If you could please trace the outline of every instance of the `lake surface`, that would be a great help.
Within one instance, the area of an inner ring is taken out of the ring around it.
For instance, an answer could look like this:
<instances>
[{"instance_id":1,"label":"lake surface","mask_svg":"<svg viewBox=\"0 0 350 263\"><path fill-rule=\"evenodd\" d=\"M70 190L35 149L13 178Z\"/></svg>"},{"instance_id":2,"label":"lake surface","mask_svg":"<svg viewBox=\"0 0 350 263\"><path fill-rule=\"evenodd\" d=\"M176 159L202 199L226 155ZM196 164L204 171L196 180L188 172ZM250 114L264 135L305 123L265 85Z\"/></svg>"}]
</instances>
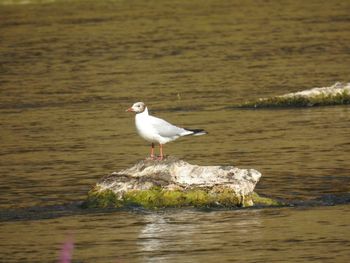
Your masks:
<instances>
[{"instance_id":1,"label":"lake surface","mask_svg":"<svg viewBox=\"0 0 350 263\"><path fill-rule=\"evenodd\" d=\"M63 242L72 238L75 246L73 257L74 262L344 262L350 261L350 136L350 106L297 109L261 110L237 110L229 107L243 101L316 87L330 86L337 81L349 82L350 62L350 3L345 1L201 1L109 1L98 1L27 1L0 1L0 253L2 262L56 262ZM124 111L136 101L144 101L152 113L180 126L205 129L210 133L205 136L184 138L164 146L165 152L194 164L207 165L233 165L258 169L263 175L256 189L259 194L281 199L293 205L288 207L221 210L169 209L164 211L82 210L78 206L99 177L132 165L149 154L149 145L136 135L133 116Z\"/></svg>"}]
</instances>

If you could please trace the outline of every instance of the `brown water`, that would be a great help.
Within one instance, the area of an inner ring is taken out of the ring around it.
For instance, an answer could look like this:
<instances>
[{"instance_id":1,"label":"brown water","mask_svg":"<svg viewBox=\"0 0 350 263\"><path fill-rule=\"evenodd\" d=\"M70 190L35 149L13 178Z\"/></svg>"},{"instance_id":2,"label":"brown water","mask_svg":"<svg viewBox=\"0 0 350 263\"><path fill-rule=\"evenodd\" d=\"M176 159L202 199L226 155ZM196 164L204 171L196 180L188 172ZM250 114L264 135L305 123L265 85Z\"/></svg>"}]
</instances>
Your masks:
<instances>
[{"instance_id":1,"label":"brown water","mask_svg":"<svg viewBox=\"0 0 350 263\"><path fill-rule=\"evenodd\" d=\"M0 253L2 262L56 262L61 244L71 234L75 239L74 262L346 262L350 260L350 211L349 202L350 182L350 110L348 106L305 109L267 110L232 110L228 106L247 100L320 86L329 86L338 81L349 81L350 57L350 2L344 1L207 1L60 1L49 3L17 5L0 5L0 222ZM205 165L228 164L258 169L263 175L256 192L293 203L297 206L274 209L247 209L224 211L181 210L151 211L83 211L76 206L98 178L108 173L127 167L148 154L149 146L136 135L132 116L124 112L134 101L146 101L151 112L181 126L205 129L210 133L206 136L187 138L165 145L165 152L193 163Z\"/></svg>"}]
</instances>

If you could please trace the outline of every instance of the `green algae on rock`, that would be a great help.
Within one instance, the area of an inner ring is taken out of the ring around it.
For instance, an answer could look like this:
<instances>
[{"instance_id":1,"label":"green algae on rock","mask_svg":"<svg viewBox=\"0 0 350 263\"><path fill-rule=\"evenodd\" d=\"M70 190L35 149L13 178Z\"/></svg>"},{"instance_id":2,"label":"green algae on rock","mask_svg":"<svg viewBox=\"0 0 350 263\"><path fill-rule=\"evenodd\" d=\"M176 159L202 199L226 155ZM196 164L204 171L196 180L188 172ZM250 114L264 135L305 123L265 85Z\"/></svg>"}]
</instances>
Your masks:
<instances>
[{"instance_id":1,"label":"green algae on rock","mask_svg":"<svg viewBox=\"0 0 350 263\"><path fill-rule=\"evenodd\" d=\"M131 191L125 194L121 201L114 192L110 190L101 191L95 190L89 192L88 197L84 205L85 207L96 208L105 208L112 207L116 208L138 206L151 209L165 208L192 207L197 207L201 208L206 207L225 207L229 208L236 207L249 207L254 205L261 206L280 206L284 204L268 197L263 197L254 192L244 198L240 198L229 190L224 191L220 193L213 194L204 190L191 190L181 191L177 190L171 191L155 187L148 190L137 190Z\"/></svg>"},{"instance_id":2,"label":"green algae on rock","mask_svg":"<svg viewBox=\"0 0 350 263\"><path fill-rule=\"evenodd\" d=\"M253 199L254 205L263 206L280 206L287 205L284 203L271 198L267 197L260 196L260 195L255 192L253 192L251 196L252 201Z\"/></svg>"},{"instance_id":3,"label":"green algae on rock","mask_svg":"<svg viewBox=\"0 0 350 263\"><path fill-rule=\"evenodd\" d=\"M338 82L333 85L329 87L315 88L298 92L285 94L285 95L271 97L269 98L261 98L256 101L246 102L237 106L239 108L260 108L283 107L307 107L318 106L341 105L350 104L350 83L342 83Z\"/></svg>"},{"instance_id":4,"label":"green algae on rock","mask_svg":"<svg viewBox=\"0 0 350 263\"><path fill-rule=\"evenodd\" d=\"M192 165L186 162L173 157L167 157L164 161L150 160L144 160L140 161L133 166L119 172L115 172L100 179L95 186L89 193L85 206L90 207L117 207L140 206L153 209L168 207L239 207L252 206L256 199L257 203L261 203L262 198L258 199L258 195L253 192L256 184L262 175L254 169L242 169L231 166L204 166ZM273 206L275 203L269 201Z\"/></svg>"}]
</instances>

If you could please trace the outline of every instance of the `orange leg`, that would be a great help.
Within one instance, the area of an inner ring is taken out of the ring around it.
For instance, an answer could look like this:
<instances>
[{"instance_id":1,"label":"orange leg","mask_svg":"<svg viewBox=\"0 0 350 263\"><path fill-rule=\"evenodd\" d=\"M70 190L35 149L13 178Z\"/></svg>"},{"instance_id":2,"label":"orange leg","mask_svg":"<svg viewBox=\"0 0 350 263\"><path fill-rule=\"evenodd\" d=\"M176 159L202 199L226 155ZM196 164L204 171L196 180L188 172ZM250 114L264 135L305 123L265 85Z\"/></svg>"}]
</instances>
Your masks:
<instances>
[{"instance_id":1,"label":"orange leg","mask_svg":"<svg viewBox=\"0 0 350 263\"><path fill-rule=\"evenodd\" d=\"M160 150L160 155L159 160L163 160L163 156L164 158L163 153L163 145L161 144L159 144Z\"/></svg>"},{"instance_id":2,"label":"orange leg","mask_svg":"<svg viewBox=\"0 0 350 263\"><path fill-rule=\"evenodd\" d=\"M151 151L150 158L153 159L154 159L155 155L154 157L154 143L152 143L151 146Z\"/></svg>"}]
</instances>

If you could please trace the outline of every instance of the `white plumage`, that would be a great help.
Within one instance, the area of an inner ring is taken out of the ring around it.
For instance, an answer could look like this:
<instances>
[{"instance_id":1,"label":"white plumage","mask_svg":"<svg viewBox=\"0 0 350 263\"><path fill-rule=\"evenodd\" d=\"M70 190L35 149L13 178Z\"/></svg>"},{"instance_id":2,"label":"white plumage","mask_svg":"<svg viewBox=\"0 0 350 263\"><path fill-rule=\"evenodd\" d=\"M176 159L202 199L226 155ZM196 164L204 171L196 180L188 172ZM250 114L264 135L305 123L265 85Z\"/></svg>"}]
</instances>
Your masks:
<instances>
[{"instance_id":1,"label":"white plumage","mask_svg":"<svg viewBox=\"0 0 350 263\"><path fill-rule=\"evenodd\" d=\"M159 143L160 147L160 158L162 161L163 157L162 145L168 142L175 140L180 137L190 135L203 135L208 133L201 129L186 129L175 126L164 120L150 115L146 106L143 102L138 102L133 104L127 111L136 113L135 120L136 128L139 135L146 140L152 143L151 154L151 158L154 158L154 143Z\"/></svg>"}]
</instances>

